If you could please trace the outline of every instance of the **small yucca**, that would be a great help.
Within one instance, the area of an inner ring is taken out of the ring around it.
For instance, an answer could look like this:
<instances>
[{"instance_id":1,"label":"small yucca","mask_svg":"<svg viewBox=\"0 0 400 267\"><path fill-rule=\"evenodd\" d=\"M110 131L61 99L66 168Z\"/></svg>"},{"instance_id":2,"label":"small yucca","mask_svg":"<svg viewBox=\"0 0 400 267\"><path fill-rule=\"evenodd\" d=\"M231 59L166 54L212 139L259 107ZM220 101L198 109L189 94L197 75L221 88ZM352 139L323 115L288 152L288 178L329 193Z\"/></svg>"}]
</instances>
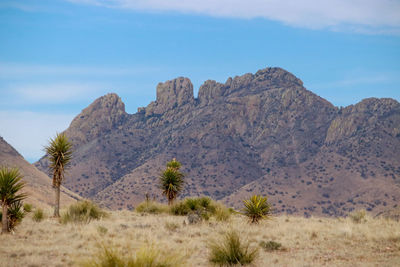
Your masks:
<instances>
[{"instance_id":1,"label":"small yucca","mask_svg":"<svg viewBox=\"0 0 400 267\"><path fill-rule=\"evenodd\" d=\"M270 213L271 209L271 207L267 200L267 197L263 197L259 195L253 195L250 199L246 200L243 201L245 206L243 210L243 214L249 217L251 223L258 223L259 221L260 220L268 217Z\"/></svg>"}]
</instances>

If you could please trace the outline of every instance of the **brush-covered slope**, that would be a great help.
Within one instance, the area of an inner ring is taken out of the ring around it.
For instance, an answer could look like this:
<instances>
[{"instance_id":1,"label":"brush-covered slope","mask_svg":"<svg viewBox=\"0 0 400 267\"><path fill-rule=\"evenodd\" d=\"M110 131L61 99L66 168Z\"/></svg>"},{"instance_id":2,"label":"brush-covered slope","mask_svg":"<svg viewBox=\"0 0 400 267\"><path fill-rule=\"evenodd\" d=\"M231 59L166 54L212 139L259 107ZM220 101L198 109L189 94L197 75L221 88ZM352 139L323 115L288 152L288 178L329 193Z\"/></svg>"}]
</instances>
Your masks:
<instances>
[{"instance_id":1,"label":"brush-covered slope","mask_svg":"<svg viewBox=\"0 0 400 267\"><path fill-rule=\"evenodd\" d=\"M182 162L186 180L185 189L182 196L207 195L239 207L243 198L255 193L268 194L274 204L276 211L306 215L319 214L340 215L359 207L364 207L376 213L392 208L400 200L400 153L400 104L393 99L367 99L355 105L340 109L304 88L302 81L281 68L266 68L255 73L229 78L224 84L207 80L199 89L198 98L194 98L192 85L189 79L182 77L157 85L157 99L146 107L139 108L137 114L127 114L120 98L114 94L109 94L98 99L75 118L66 132L75 144L75 150L73 166L66 180L66 187L84 196L95 199L112 208L131 208L143 199L146 192L158 197L161 193L157 188L157 177L167 161L175 157ZM45 171L47 162L42 159L36 165Z\"/></svg>"},{"instance_id":2,"label":"brush-covered slope","mask_svg":"<svg viewBox=\"0 0 400 267\"><path fill-rule=\"evenodd\" d=\"M54 191L52 187L52 182L46 174L40 171L34 166L29 163L10 145L0 136L0 166L6 166L11 168L18 167L23 177L23 181L27 183L24 189L28 195L28 198L24 201L40 207L47 207L53 205L54 201ZM70 204L80 197L66 188L62 187L61 194L61 205L65 206Z\"/></svg>"}]
</instances>

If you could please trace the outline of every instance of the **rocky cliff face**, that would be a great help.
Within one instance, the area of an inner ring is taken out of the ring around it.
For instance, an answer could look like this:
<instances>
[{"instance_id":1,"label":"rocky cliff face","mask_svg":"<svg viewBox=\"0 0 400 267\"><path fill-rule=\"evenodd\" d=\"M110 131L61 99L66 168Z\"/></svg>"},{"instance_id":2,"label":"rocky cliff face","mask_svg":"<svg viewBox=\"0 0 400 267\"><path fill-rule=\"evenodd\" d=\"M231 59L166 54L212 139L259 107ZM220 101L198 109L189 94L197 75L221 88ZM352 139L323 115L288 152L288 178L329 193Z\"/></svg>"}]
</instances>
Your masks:
<instances>
[{"instance_id":1,"label":"rocky cliff face","mask_svg":"<svg viewBox=\"0 0 400 267\"><path fill-rule=\"evenodd\" d=\"M277 212L295 213L307 216L311 214L342 215L356 208L365 207L377 213L393 206L400 198L398 182L400 175L400 158L397 152L400 145L400 111L398 102L391 99L369 99L341 110L304 88L300 79L280 68L266 68L255 73L229 78L224 84L208 80L200 87L197 100L193 96L193 86L189 79L182 77L157 85L157 100L133 114L125 114L122 101L115 95L107 95L97 100L74 119L66 133L72 138L76 148L73 165L65 186L85 197L93 198L112 208L132 208L143 199L146 192L158 197L157 177L167 161L174 157L183 163L183 171L187 174L185 189L182 196L207 195L238 207L241 199L254 193L269 194ZM42 169L47 164L41 159L36 165ZM371 202L383 193L378 204ZM379 189L370 189L379 184Z\"/></svg>"}]
</instances>

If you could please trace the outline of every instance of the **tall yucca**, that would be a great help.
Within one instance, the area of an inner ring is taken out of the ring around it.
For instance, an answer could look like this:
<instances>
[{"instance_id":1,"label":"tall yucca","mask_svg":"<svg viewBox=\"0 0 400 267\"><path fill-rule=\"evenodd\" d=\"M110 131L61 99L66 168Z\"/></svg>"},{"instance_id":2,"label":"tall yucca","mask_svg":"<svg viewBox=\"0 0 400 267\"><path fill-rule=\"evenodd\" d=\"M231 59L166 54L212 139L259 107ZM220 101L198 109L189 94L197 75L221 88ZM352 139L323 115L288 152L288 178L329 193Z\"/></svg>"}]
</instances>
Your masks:
<instances>
[{"instance_id":1,"label":"tall yucca","mask_svg":"<svg viewBox=\"0 0 400 267\"><path fill-rule=\"evenodd\" d=\"M0 203L2 206L2 233L8 233L10 229L8 212L9 208L12 204L20 201L26 198L27 195L19 192L26 184L22 181L22 176L17 168L10 169L6 167L2 167L0 170Z\"/></svg>"},{"instance_id":2,"label":"tall yucca","mask_svg":"<svg viewBox=\"0 0 400 267\"><path fill-rule=\"evenodd\" d=\"M264 219L265 218L270 214L271 208L270 204L267 201L267 197L263 197L259 195L254 195L248 200L244 200L244 205L243 214L247 216L248 216L251 221L251 223L258 223L260 219Z\"/></svg>"},{"instance_id":3,"label":"tall yucca","mask_svg":"<svg viewBox=\"0 0 400 267\"><path fill-rule=\"evenodd\" d=\"M183 188L183 180L184 176L179 170L180 166L181 168L181 163L175 160L175 157L173 160L167 163L167 167L165 171L161 173L160 180L160 186L163 191L163 194L167 197L168 201L169 206L170 205L172 204L174 200Z\"/></svg>"},{"instance_id":4,"label":"tall yucca","mask_svg":"<svg viewBox=\"0 0 400 267\"><path fill-rule=\"evenodd\" d=\"M57 133L54 139L50 138L49 143L45 148L50 164L49 168L52 170L53 176L53 186L55 189L55 198L54 213L54 217L60 217L59 211L60 203L60 187L62 182L64 178L64 174L66 169L69 165L71 161L72 157L72 145L69 141L65 134L59 134Z\"/></svg>"}]
</instances>

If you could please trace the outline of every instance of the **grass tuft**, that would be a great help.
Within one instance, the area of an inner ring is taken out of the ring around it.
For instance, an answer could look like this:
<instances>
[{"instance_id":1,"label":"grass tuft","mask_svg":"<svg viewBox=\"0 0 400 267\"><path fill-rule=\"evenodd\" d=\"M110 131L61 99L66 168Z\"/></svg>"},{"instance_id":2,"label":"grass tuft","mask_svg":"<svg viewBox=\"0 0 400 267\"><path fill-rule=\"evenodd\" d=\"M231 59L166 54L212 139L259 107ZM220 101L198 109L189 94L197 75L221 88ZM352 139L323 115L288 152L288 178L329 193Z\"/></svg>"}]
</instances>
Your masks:
<instances>
[{"instance_id":1,"label":"grass tuft","mask_svg":"<svg viewBox=\"0 0 400 267\"><path fill-rule=\"evenodd\" d=\"M162 251L158 249L153 246L149 246L139 249L136 254L132 255L127 255L121 252L117 249L113 247L109 246L103 246L103 247L99 254L96 255L91 259L81 264L82 266L89 267L167 267L182 266L184 263L183 257L169 251Z\"/></svg>"},{"instance_id":2,"label":"grass tuft","mask_svg":"<svg viewBox=\"0 0 400 267\"><path fill-rule=\"evenodd\" d=\"M229 266L238 264L243 265L251 264L254 261L258 254L258 248L250 249L248 242L242 242L238 233L234 231L229 231L231 232L226 233L221 241L214 241L209 244L210 252L209 261L214 264L222 266Z\"/></svg>"},{"instance_id":3,"label":"grass tuft","mask_svg":"<svg viewBox=\"0 0 400 267\"><path fill-rule=\"evenodd\" d=\"M152 214L167 213L168 211L168 206L154 201L145 201L141 203L136 207L135 211L141 213L148 213Z\"/></svg>"},{"instance_id":4,"label":"grass tuft","mask_svg":"<svg viewBox=\"0 0 400 267\"><path fill-rule=\"evenodd\" d=\"M348 216L351 220L352 222L357 223L362 223L366 222L366 216L367 214L365 210L357 210L359 211L355 211L349 214Z\"/></svg>"},{"instance_id":5,"label":"grass tuft","mask_svg":"<svg viewBox=\"0 0 400 267\"><path fill-rule=\"evenodd\" d=\"M88 223L93 220L98 220L107 216L107 213L101 209L96 205L93 203L89 201L85 200L86 201L80 201L69 206L68 210L63 214L62 215L60 220L62 224L73 223Z\"/></svg>"},{"instance_id":6,"label":"grass tuft","mask_svg":"<svg viewBox=\"0 0 400 267\"><path fill-rule=\"evenodd\" d=\"M40 208L38 208L34 211L33 215L32 220L36 222L41 222L45 217L45 215L42 209Z\"/></svg>"},{"instance_id":7,"label":"grass tuft","mask_svg":"<svg viewBox=\"0 0 400 267\"><path fill-rule=\"evenodd\" d=\"M32 211L33 207L32 204L26 203L23 205L24 212L28 213Z\"/></svg>"}]
</instances>

